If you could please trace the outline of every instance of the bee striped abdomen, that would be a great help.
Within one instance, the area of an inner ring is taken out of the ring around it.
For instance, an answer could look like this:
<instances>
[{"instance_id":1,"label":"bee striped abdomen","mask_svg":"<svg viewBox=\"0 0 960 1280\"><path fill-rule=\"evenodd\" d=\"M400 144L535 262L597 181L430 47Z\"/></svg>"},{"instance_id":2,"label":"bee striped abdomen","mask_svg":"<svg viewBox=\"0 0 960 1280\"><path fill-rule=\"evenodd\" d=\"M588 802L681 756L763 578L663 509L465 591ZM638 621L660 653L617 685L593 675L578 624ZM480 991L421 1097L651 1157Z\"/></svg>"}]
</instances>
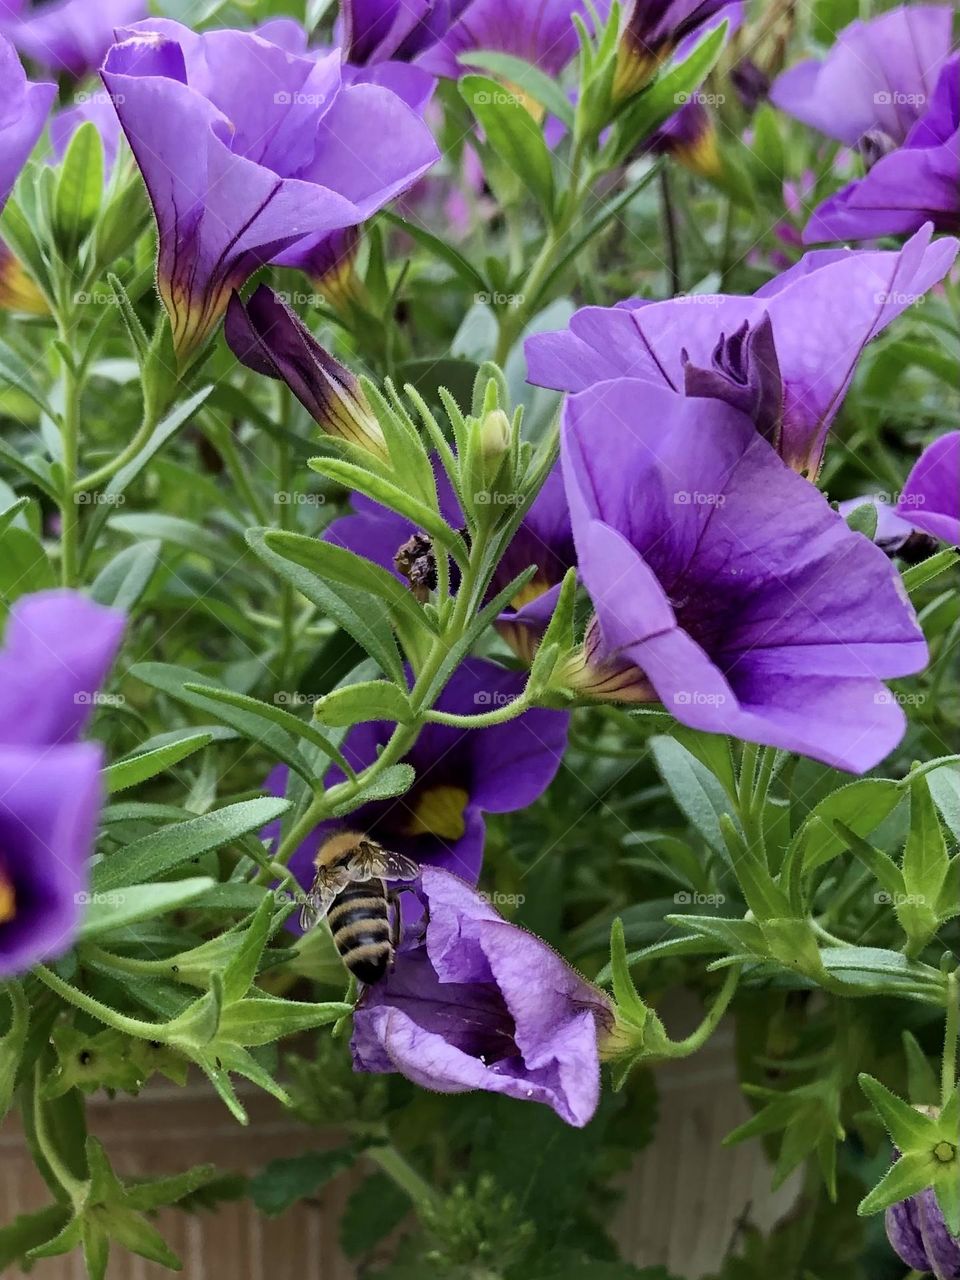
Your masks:
<instances>
[{"instance_id":1,"label":"bee striped abdomen","mask_svg":"<svg viewBox=\"0 0 960 1280\"><path fill-rule=\"evenodd\" d=\"M349 886L340 893L331 908L327 917L335 944L346 966L357 979L369 985L377 982L384 976L392 956L392 946L388 904L382 881L373 880Z\"/></svg>"}]
</instances>

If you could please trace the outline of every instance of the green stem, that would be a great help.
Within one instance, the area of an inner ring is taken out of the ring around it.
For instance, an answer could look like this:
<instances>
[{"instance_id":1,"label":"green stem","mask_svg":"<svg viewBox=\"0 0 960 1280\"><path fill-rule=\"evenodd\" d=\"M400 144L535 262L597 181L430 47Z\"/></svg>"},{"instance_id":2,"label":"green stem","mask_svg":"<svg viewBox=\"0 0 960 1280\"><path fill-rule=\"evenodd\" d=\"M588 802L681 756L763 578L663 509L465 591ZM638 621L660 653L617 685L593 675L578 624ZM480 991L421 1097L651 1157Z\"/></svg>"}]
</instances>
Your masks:
<instances>
[{"instance_id":1,"label":"green stem","mask_svg":"<svg viewBox=\"0 0 960 1280\"><path fill-rule=\"evenodd\" d=\"M426 712L424 718L428 722L457 728L470 729L483 728L508 722L524 713L530 707L524 692L508 703L493 711L471 715L462 715L431 710Z\"/></svg>"},{"instance_id":2,"label":"green stem","mask_svg":"<svg viewBox=\"0 0 960 1280\"><path fill-rule=\"evenodd\" d=\"M166 1024L148 1022L130 1017L115 1010L65 982L56 974L42 965L36 965L32 971L34 975L63 999L86 1012L103 1023L123 1033L143 1039L167 1042Z\"/></svg>"},{"instance_id":3,"label":"green stem","mask_svg":"<svg viewBox=\"0 0 960 1280\"><path fill-rule=\"evenodd\" d=\"M957 1055L958 1039L960 1035L960 971L955 970L947 979L946 992L946 1019L941 1082L941 1105L945 1107L956 1086Z\"/></svg>"},{"instance_id":4,"label":"green stem","mask_svg":"<svg viewBox=\"0 0 960 1280\"><path fill-rule=\"evenodd\" d=\"M435 1208L438 1198L436 1192L429 1184L392 1145L369 1147L365 1154L375 1163L409 1196L418 1210Z\"/></svg>"},{"instance_id":5,"label":"green stem","mask_svg":"<svg viewBox=\"0 0 960 1280\"><path fill-rule=\"evenodd\" d=\"M33 1100L33 1127L37 1145L52 1173L68 1195L75 1210L80 1211L86 1197L87 1186L70 1171L61 1156L48 1130L42 1096L42 1090L45 1079L39 1059L34 1067Z\"/></svg>"},{"instance_id":6,"label":"green stem","mask_svg":"<svg viewBox=\"0 0 960 1280\"><path fill-rule=\"evenodd\" d=\"M674 1043L675 1052L670 1056L683 1057L688 1056L699 1050L713 1034L726 1011L738 986L741 970L741 966L734 966L729 971L722 987L713 1005L699 1027L689 1036L683 1040Z\"/></svg>"},{"instance_id":7,"label":"green stem","mask_svg":"<svg viewBox=\"0 0 960 1280\"><path fill-rule=\"evenodd\" d=\"M140 426L125 448L120 453L97 469L73 483L73 492L77 493L98 488L111 478L138 455L150 439L156 425L150 416L145 416Z\"/></svg>"},{"instance_id":8,"label":"green stem","mask_svg":"<svg viewBox=\"0 0 960 1280\"><path fill-rule=\"evenodd\" d=\"M664 233L667 248L670 292L671 296L679 294L681 290L680 250L676 216L671 193L668 167L660 169L659 180Z\"/></svg>"},{"instance_id":9,"label":"green stem","mask_svg":"<svg viewBox=\"0 0 960 1280\"><path fill-rule=\"evenodd\" d=\"M62 485L60 505L61 523L61 582L66 587L76 586L78 579L79 551L79 507L75 495L75 483L78 466L79 442L79 402L81 389L72 364L64 361L63 375L64 387L64 403L61 417L62 465ZM61 342L68 342L68 326L60 322L58 329Z\"/></svg>"}]
</instances>

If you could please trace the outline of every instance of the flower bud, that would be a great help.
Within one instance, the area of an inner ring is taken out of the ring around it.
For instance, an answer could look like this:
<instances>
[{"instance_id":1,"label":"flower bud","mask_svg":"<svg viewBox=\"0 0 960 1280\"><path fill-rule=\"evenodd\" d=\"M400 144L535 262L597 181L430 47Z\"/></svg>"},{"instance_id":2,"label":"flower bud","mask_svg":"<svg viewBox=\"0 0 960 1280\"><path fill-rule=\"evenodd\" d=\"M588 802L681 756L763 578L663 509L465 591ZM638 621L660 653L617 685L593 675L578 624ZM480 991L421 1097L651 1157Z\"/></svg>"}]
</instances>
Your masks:
<instances>
[{"instance_id":1,"label":"flower bud","mask_svg":"<svg viewBox=\"0 0 960 1280\"><path fill-rule=\"evenodd\" d=\"M495 468L510 448L512 431L510 421L504 411L498 408L487 413L482 420L480 426L480 451L484 462Z\"/></svg>"}]
</instances>

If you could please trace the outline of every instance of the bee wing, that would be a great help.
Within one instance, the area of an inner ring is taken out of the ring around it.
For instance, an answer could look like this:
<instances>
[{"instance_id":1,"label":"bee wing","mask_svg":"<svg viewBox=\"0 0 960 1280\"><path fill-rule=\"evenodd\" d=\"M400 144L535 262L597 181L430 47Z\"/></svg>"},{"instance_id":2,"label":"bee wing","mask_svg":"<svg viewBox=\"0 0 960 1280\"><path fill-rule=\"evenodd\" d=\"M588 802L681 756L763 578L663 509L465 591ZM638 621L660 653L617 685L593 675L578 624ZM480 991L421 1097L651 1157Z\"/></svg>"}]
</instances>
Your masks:
<instances>
[{"instance_id":1,"label":"bee wing","mask_svg":"<svg viewBox=\"0 0 960 1280\"><path fill-rule=\"evenodd\" d=\"M416 880L420 874L420 866L403 855L394 852L383 850L380 856L380 873L382 878L388 880L411 881Z\"/></svg>"},{"instance_id":2,"label":"bee wing","mask_svg":"<svg viewBox=\"0 0 960 1280\"><path fill-rule=\"evenodd\" d=\"M348 883L350 877L344 868L334 878L325 872L315 878L302 906L299 917L300 929L306 932L315 927L324 919L337 896Z\"/></svg>"}]
</instances>

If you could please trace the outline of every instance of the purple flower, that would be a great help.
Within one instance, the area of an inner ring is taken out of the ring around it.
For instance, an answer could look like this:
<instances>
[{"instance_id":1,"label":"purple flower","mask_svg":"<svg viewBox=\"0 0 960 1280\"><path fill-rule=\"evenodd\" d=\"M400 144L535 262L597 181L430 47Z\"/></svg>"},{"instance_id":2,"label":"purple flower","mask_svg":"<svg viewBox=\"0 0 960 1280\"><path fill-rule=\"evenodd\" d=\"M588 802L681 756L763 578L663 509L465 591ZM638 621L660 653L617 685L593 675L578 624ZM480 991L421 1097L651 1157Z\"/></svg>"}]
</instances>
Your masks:
<instances>
[{"instance_id":1,"label":"purple flower","mask_svg":"<svg viewBox=\"0 0 960 1280\"><path fill-rule=\"evenodd\" d=\"M888 1208L885 1217L887 1235L892 1247L907 1266L919 1272L932 1272L936 1280L960 1280L960 1240L950 1233L932 1187L919 1194Z\"/></svg>"},{"instance_id":2,"label":"purple flower","mask_svg":"<svg viewBox=\"0 0 960 1280\"><path fill-rule=\"evenodd\" d=\"M348 62L368 65L391 59L414 62L433 75L455 79L467 72L459 60L462 54L483 49L509 53L534 63L550 74L558 74L576 55L579 45L573 18L575 13L590 23L585 0L411 0L344 0L343 37ZM609 9L608 0L600 0L594 5L603 20Z\"/></svg>"},{"instance_id":3,"label":"purple flower","mask_svg":"<svg viewBox=\"0 0 960 1280\"><path fill-rule=\"evenodd\" d=\"M567 713L538 709L528 711L509 723L480 729L462 729L427 723L405 759L417 772L413 788L400 798L366 803L346 819L321 823L293 855L291 868L306 888L313 877L312 861L321 843L344 826L365 832L389 849L404 854L420 864L442 866L475 883L482 861L486 813L510 812L531 805L551 783L564 753L568 720ZM498 706L521 694L524 678L483 660L470 660L459 667L437 702L437 710L470 716ZM371 764L395 727L387 722L368 722L353 727L342 746L346 758L357 771ZM343 780L335 767L327 775L327 786ZM279 770L268 784L277 791L282 784Z\"/></svg>"},{"instance_id":4,"label":"purple flower","mask_svg":"<svg viewBox=\"0 0 960 1280\"><path fill-rule=\"evenodd\" d=\"M61 0L55 3L38 4L5 23L0 5L0 23L21 52L39 66L54 74L66 74L79 79L97 70L114 40L114 29L137 22L146 16L149 8L145 0Z\"/></svg>"},{"instance_id":5,"label":"purple flower","mask_svg":"<svg viewBox=\"0 0 960 1280\"><path fill-rule=\"evenodd\" d=\"M0 169L0 206L1 210L43 129L49 109L56 92L56 85L28 82L15 50L7 40L0 34Z\"/></svg>"},{"instance_id":6,"label":"purple flower","mask_svg":"<svg viewBox=\"0 0 960 1280\"><path fill-rule=\"evenodd\" d=\"M806 242L908 234L931 220L939 231L960 228L960 139L959 59L950 57L952 16L949 6L920 6L895 9L867 22L856 21L843 30L824 61L808 60L782 74L771 89L771 100L783 110L849 146L858 146L868 167L866 176L849 184L817 208L803 234Z\"/></svg>"},{"instance_id":7,"label":"purple flower","mask_svg":"<svg viewBox=\"0 0 960 1280\"><path fill-rule=\"evenodd\" d=\"M960 544L960 431L954 431L939 438L923 452L909 475L896 508L896 514L909 523L912 528L954 545Z\"/></svg>"},{"instance_id":8,"label":"purple flower","mask_svg":"<svg viewBox=\"0 0 960 1280\"><path fill-rule=\"evenodd\" d=\"M225 335L228 346L240 362L257 372L285 383L325 432L361 446L383 458L387 457L386 443L381 429L356 376L326 351L316 340L293 310L265 285L260 285L245 305L234 292L227 307Z\"/></svg>"},{"instance_id":9,"label":"purple flower","mask_svg":"<svg viewBox=\"0 0 960 1280\"><path fill-rule=\"evenodd\" d=\"M599 1100L600 1076L598 1037L612 1026L614 1016L605 995L582 978L540 939L503 920L480 894L448 871L424 868L421 891L427 912L423 940L404 942L393 969L382 982L365 990L355 1011L352 1047L355 1070L381 1073L400 1072L416 1084L444 1094L479 1089L547 1104L566 1122L580 1128L591 1119Z\"/></svg>"},{"instance_id":10,"label":"purple flower","mask_svg":"<svg viewBox=\"0 0 960 1280\"><path fill-rule=\"evenodd\" d=\"M652 77L660 63L675 51L682 57L706 34L726 18L734 28L742 19L743 4L721 0L634 0L621 37L613 91L614 99L620 101L638 92Z\"/></svg>"},{"instance_id":11,"label":"purple flower","mask_svg":"<svg viewBox=\"0 0 960 1280\"><path fill-rule=\"evenodd\" d=\"M605 380L629 376L692 395L708 394L747 410L791 467L813 478L819 468L830 424L837 413L865 345L947 273L959 250L956 240L945 238L931 244L931 228L925 227L897 252L833 250L809 253L791 269L768 282L752 296L695 295L658 302L631 300L612 308L586 307L574 315L567 331L532 336L526 343L529 379L534 384L575 392ZM781 381L778 392L773 358Z\"/></svg>"},{"instance_id":12,"label":"purple flower","mask_svg":"<svg viewBox=\"0 0 960 1280\"><path fill-rule=\"evenodd\" d=\"M177 23L156 19L122 32L126 38L110 50L102 74L146 183L159 228L158 286L171 319L176 349L182 359L194 352L217 324L231 295L256 269L305 237L359 224L413 182L439 155L428 129L407 105L387 89L367 84L345 85L337 52L317 59L289 54L279 46L252 34L225 30L196 35Z\"/></svg>"},{"instance_id":13,"label":"purple flower","mask_svg":"<svg viewBox=\"0 0 960 1280\"><path fill-rule=\"evenodd\" d=\"M100 802L101 749L94 744L78 742L119 644L124 623L122 615L93 603L75 592L56 590L21 597L9 612L0 665L0 977L22 972L38 961L60 955L69 946L79 922Z\"/></svg>"},{"instance_id":14,"label":"purple flower","mask_svg":"<svg viewBox=\"0 0 960 1280\"><path fill-rule=\"evenodd\" d=\"M518 655L529 662L551 618L565 573L576 561L569 513L559 465L549 475L539 495L524 518L494 574L487 596L494 597L525 569L534 564L538 572L498 618L497 629ZM405 576L396 565L396 554L418 531L407 519L382 507L357 493L351 499L356 513L333 521L323 535L329 540L379 564L403 580ZM460 505L444 471L437 469L438 496L442 517L455 529L464 523Z\"/></svg>"},{"instance_id":15,"label":"purple flower","mask_svg":"<svg viewBox=\"0 0 960 1280\"><path fill-rule=\"evenodd\" d=\"M906 726L903 713L880 680L915 673L927 663L927 646L895 570L881 550L849 528L818 491L785 466L744 413L719 400L690 398L638 379L622 379L592 387L567 401L562 432L562 459L581 576L596 609L600 659L634 666L637 676L683 724L802 753L856 773L871 768L898 743Z\"/></svg>"}]
</instances>

